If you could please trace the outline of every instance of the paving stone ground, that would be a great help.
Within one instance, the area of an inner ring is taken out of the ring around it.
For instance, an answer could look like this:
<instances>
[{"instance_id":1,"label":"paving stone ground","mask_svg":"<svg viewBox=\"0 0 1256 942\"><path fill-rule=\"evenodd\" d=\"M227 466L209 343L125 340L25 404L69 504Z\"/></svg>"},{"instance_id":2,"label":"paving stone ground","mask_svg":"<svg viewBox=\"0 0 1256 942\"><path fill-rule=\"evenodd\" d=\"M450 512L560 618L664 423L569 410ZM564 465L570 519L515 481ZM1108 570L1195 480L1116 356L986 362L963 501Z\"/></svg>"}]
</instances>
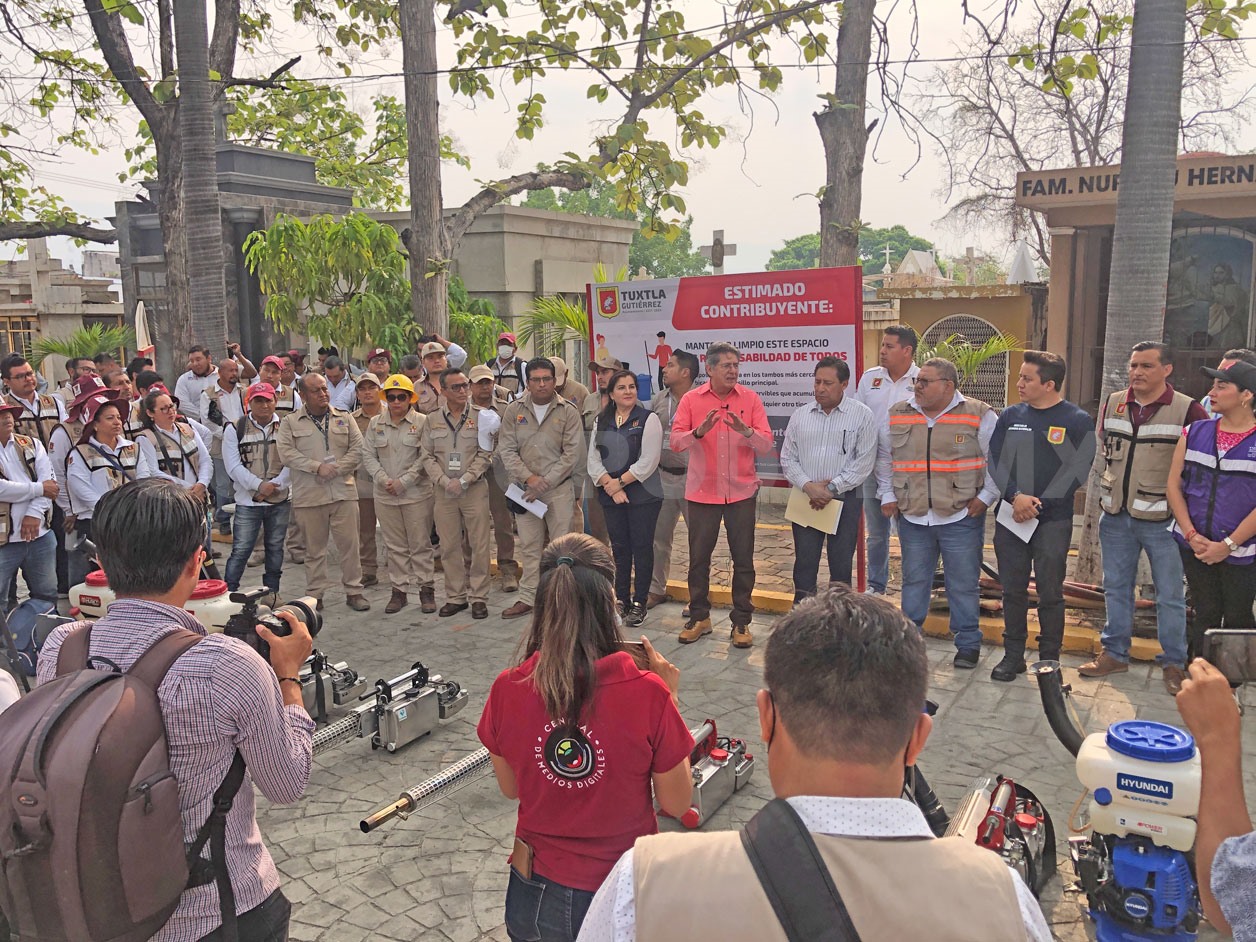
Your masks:
<instances>
[{"instance_id":1,"label":"paving stone ground","mask_svg":"<svg viewBox=\"0 0 1256 942\"><path fill-rule=\"evenodd\" d=\"M471 691L467 708L428 737L390 755L358 739L318 757L305 799L289 807L258 802L261 829L284 877L284 890L294 903L292 938L297 942L357 942L361 940L506 940L502 919L508 856L516 807L500 795L492 778L484 778L429 809L364 836L357 824L371 810L479 747L474 731L492 678L515 660L526 620L502 621L497 614L517 597L494 590L487 621L420 615L416 603L391 617L382 614L389 590L383 585L366 590L373 610L354 614L334 592L327 596L326 625L316 646L371 678L396 676L417 660ZM1068 754L1049 732L1032 679L997 685L988 676L1002 652L989 646L977 671L957 672L951 668L952 647L930 638L931 694L942 707L920 765L947 808L953 811L974 777L996 771L1024 781L1044 800L1056 823L1063 880L1056 878L1044 893L1043 906L1056 938L1068 942L1093 938L1077 894L1068 889L1067 818L1080 792ZM681 710L691 726L713 716L723 734L747 739L760 762L752 782L717 811L707 828L739 828L771 796L766 756L759 741L753 698L762 680L762 641L773 619L755 618L756 647L747 652L729 647L727 610L715 612L715 633L692 646L677 644L681 605L670 602L652 611L643 631L681 670ZM1078 656L1064 658L1081 719L1090 732L1134 715L1173 723L1177 715L1155 668L1136 664L1128 674L1097 682L1077 679ZM284 595L299 595L305 581L299 567L290 566L284 577ZM1256 724L1244 726L1245 752L1256 753ZM1247 794L1256 800L1256 771L1249 762Z\"/></svg>"}]
</instances>

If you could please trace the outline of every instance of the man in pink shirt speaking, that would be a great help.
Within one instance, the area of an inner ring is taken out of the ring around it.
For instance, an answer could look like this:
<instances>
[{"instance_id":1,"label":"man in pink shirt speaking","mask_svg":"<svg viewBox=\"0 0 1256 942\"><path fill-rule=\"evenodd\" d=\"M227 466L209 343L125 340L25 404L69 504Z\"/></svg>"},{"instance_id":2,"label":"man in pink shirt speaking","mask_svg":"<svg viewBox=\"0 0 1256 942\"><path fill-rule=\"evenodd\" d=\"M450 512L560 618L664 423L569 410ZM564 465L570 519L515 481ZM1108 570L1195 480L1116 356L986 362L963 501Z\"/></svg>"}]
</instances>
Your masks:
<instances>
[{"instance_id":1,"label":"man in pink shirt speaking","mask_svg":"<svg viewBox=\"0 0 1256 942\"><path fill-rule=\"evenodd\" d=\"M773 437L761 399L756 393L738 384L740 353L730 343L716 342L709 347L706 356L707 383L693 388L681 399L673 419L669 445L674 451L690 453L686 489L686 516L689 538L689 618L678 639L689 644L711 632L709 589L710 564L722 519L733 563L731 633L733 646L746 649L753 644L749 626L754 609L751 597L755 582L754 539L758 483L754 456L772 453Z\"/></svg>"}]
</instances>

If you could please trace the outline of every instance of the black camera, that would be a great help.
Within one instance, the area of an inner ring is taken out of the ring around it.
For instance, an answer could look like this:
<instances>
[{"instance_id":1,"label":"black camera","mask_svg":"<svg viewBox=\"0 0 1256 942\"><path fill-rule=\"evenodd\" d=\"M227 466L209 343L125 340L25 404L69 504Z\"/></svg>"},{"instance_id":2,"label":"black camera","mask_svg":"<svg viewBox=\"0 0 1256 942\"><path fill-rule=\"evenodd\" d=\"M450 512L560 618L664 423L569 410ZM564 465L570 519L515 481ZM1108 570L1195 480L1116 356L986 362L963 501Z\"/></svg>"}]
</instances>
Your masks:
<instances>
[{"instance_id":1,"label":"black camera","mask_svg":"<svg viewBox=\"0 0 1256 942\"><path fill-rule=\"evenodd\" d=\"M258 604L260 599L270 594L270 590L262 587L251 590L234 592L229 597L231 601L241 604L242 609L230 618L224 628L224 634L241 640L254 649L269 662L270 645L256 633L255 626L262 623L277 636L284 637L292 633L288 623L275 613L285 611L290 612L306 625L312 637L317 636L322 627L322 617L317 608L317 599L313 597L303 597L286 602L273 611L267 606Z\"/></svg>"}]
</instances>

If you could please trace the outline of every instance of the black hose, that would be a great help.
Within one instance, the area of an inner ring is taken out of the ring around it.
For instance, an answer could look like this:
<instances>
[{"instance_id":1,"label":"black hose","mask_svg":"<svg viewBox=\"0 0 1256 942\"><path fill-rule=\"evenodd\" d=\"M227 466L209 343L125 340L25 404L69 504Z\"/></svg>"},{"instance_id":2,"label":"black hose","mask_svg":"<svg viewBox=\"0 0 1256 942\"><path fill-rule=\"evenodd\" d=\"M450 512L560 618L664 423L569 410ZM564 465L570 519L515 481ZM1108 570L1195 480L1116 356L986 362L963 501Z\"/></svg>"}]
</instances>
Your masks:
<instances>
[{"instance_id":1,"label":"black hose","mask_svg":"<svg viewBox=\"0 0 1256 942\"><path fill-rule=\"evenodd\" d=\"M1063 683L1061 667L1058 661L1049 660L1037 662L1029 670L1037 679L1042 705L1050 726L1059 741L1075 757L1078 753L1085 736L1073 721L1068 709L1067 696L1068 688Z\"/></svg>"}]
</instances>

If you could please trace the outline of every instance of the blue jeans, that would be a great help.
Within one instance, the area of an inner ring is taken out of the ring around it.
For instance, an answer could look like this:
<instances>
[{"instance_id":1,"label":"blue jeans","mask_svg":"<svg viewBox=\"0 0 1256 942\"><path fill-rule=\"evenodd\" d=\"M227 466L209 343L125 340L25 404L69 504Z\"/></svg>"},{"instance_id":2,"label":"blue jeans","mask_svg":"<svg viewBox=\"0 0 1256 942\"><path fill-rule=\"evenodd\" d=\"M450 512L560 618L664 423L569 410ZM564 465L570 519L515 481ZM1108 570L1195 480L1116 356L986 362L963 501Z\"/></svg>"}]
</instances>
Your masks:
<instances>
[{"instance_id":1,"label":"blue jeans","mask_svg":"<svg viewBox=\"0 0 1256 942\"><path fill-rule=\"evenodd\" d=\"M232 517L222 508L227 504L233 503L235 499L233 483L228 475L222 458L212 458L213 468L212 486L214 494L214 524L221 529L230 525Z\"/></svg>"},{"instance_id":2,"label":"blue jeans","mask_svg":"<svg viewBox=\"0 0 1256 942\"><path fill-rule=\"evenodd\" d=\"M887 587L889 572L889 537L891 529L891 522L881 511L881 503L880 498L864 496L863 502L866 552L867 588L871 592L885 593Z\"/></svg>"},{"instance_id":3,"label":"blue jeans","mask_svg":"<svg viewBox=\"0 0 1256 942\"><path fill-rule=\"evenodd\" d=\"M234 536L231 553L226 564L225 580L231 592L238 590L240 581L258 536L259 529L264 531L265 565L263 584L272 592L279 592L283 560L284 546L291 510L291 501L278 504L251 506L237 504L233 526Z\"/></svg>"},{"instance_id":4,"label":"blue jeans","mask_svg":"<svg viewBox=\"0 0 1256 942\"><path fill-rule=\"evenodd\" d=\"M49 531L32 541L9 542L0 546L0 586L8 586L20 568L31 597L55 603L57 598L56 543L54 534Z\"/></svg>"},{"instance_id":5,"label":"blue jeans","mask_svg":"<svg viewBox=\"0 0 1256 942\"><path fill-rule=\"evenodd\" d=\"M1103 513L1099 524L1103 563L1103 581L1107 618L1101 637L1103 649L1119 661L1128 662L1135 606L1135 587L1140 553L1146 551L1156 592L1156 606L1159 641L1164 653L1158 660L1161 664L1185 667L1187 652L1183 565L1177 543L1167 528L1167 522L1139 520L1123 512L1116 514Z\"/></svg>"},{"instance_id":6,"label":"blue jeans","mask_svg":"<svg viewBox=\"0 0 1256 942\"><path fill-rule=\"evenodd\" d=\"M943 560L945 588L950 610L949 623L958 651L980 649L982 635L979 624L980 579L986 514L939 526L922 526L898 517L898 527L902 558L903 582L901 607L905 615L921 628L928 612L934 577L940 554Z\"/></svg>"},{"instance_id":7,"label":"blue jeans","mask_svg":"<svg viewBox=\"0 0 1256 942\"><path fill-rule=\"evenodd\" d=\"M523 878L511 866L505 908L505 924L509 938L515 942L575 942L594 896L595 892L570 888L534 873L530 879Z\"/></svg>"}]
</instances>

